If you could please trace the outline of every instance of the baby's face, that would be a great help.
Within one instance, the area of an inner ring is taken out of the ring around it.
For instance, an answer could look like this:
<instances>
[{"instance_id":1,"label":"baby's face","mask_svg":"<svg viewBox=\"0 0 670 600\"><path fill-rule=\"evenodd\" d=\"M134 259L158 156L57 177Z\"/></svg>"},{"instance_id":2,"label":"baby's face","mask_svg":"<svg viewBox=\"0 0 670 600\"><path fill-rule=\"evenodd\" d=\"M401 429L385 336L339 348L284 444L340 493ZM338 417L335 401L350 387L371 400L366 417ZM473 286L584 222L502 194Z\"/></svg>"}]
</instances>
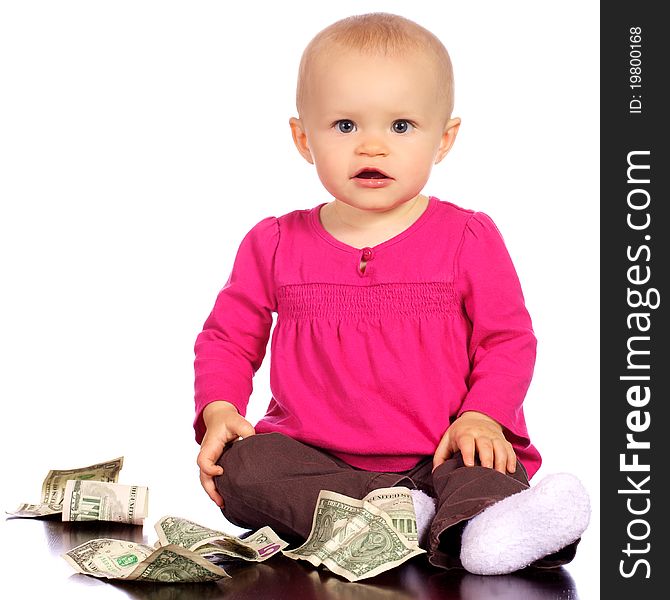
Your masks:
<instances>
[{"instance_id":1,"label":"baby's face","mask_svg":"<svg viewBox=\"0 0 670 600\"><path fill-rule=\"evenodd\" d=\"M452 119L445 123L446 115L436 81L434 63L424 55L414 52L400 58L364 55L356 51L343 51L337 54L318 56L307 83L306 96L300 120L290 119L296 144L305 158L316 166L318 175L325 188L337 199L357 208L367 210L387 210L416 197L426 184L433 165L441 160L452 145L460 120ZM362 169L380 171L376 174L358 175Z\"/></svg>"}]
</instances>

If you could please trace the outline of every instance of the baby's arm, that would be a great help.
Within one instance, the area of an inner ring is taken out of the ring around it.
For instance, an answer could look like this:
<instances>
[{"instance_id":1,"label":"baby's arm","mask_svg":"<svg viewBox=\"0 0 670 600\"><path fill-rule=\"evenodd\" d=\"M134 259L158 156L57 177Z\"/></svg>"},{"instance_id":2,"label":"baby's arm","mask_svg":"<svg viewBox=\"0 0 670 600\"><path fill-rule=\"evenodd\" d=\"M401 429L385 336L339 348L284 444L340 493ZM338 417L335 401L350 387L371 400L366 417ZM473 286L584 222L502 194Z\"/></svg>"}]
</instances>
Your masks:
<instances>
[{"instance_id":1,"label":"baby's arm","mask_svg":"<svg viewBox=\"0 0 670 600\"><path fill-rule=\"evenodd\" d=\"M224 506L223 500L215 487L214 478L223 474L223 468L216 463L223 452L225 444L235 440L239 437L246 438L256 433L251 423L241 416L234 405L226 401L213 401L205 407L202 414L206 429L198 456L197 463L200 469L200 480L203 487L209 496L220 508Z\"/></svg>"},{"instance_id":2,"label":"baby's arm","mask_svg":"<svg viewBox=\"0 0 670 600\"><path fill-rule=\"evenodd\" d=\"M216 463L226 443L255 433L253 427L244 417L247 404L253 389L252 378L260 367L265 355L273 319L272 314L276 309L276 298L274 286L274 259L279 239L278 219L270 216L256 224L241 242L229 279L218 295L213 308L195 342L195 403L196 413L194 424L196 441L202 445L197 460L202 485L212 500L222 507L223 500L215 488L213 478L223 472Z\"/></svg>"},{"instance_id":3,"label":"baby's arm","mask_svg":"<svg viewBox=\"0 0 670 600\"><path fill-rule=\"evenodd\" d=\"M473 465L476 452L482 465L502 472L515 470L516 456L511 441L523 448L530 443L524 420L522 404L531 379L535 362L536 341L517 274L501 235L492 220L484 213L474 213L466 225L455 267L455 280L465 313L471 325L468 350L471 368L467 383L468 391L453 421L439 443L435 453L434 464L439 464L456 451L461 450L466 465Z\"/></svg>"}]
</instances>

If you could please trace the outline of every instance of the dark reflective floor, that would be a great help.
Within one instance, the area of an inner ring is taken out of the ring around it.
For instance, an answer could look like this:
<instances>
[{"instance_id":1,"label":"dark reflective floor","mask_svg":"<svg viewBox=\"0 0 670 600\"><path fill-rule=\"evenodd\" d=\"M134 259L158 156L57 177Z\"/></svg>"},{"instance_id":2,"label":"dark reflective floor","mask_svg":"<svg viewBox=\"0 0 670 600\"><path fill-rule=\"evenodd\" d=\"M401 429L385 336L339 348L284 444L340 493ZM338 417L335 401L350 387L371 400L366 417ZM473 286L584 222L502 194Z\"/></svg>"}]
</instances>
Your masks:
<instances>
[{"instance_id":1,"label":"dark reflective floor","mask_svg":"<svg viewBox=\"0 0 670 600\"><path fill-rule=\"evenodd\" d=\"M161 600L212 599L224 598L236 600L248 599L343 600L398 600L413 599L518 600L551 599L572 600L578 598L573 580L565 569L545 570L526 570L507 576L476 576L463 571L444 571L431 567L424 556L416 557L398 568L359 583L351 583L323 569L317 569L302 561L298 562L278 555L263 563L243 563L226 565L226 569L233 578L210 584L177 584L165 585L128 582L113 582L75 573L59 555L88 540L102 536L152 544L157 537L149 524L139 527L101 523L66 523L56 520L6 519L2 525L2 546L13 549L3 561L3 573L22 584L22 597L87 598L125 597L134 599Z\"/></svg>"}]
</instances>

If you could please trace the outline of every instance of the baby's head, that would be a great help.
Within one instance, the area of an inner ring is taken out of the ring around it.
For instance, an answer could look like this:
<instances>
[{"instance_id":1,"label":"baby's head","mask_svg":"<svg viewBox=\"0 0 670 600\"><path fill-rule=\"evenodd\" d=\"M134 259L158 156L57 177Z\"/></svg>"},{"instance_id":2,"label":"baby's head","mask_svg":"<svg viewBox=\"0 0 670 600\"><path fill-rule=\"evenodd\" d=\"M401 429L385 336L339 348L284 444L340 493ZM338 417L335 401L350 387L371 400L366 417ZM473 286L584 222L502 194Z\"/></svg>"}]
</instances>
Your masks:
<instances>
[{"instance_id":1,"label":"baby's head","mask_svg":"<svg viewBox=\"0 0 670 600\"><path fill-rule=\"evenodd\" d=\"M419 25L403 17L386 13L372 13L342 19L318 33L306 47L300 63L296 98L298 118L291 118L290 123L295 143L302 156L316 167L323 185L336 199L365 210L386 210L416 197L426 183L433 165L439 162L451 148L461 121L450 117L453 107L453 76L449 54L437 37ZM359 169L378 169L386 175L385 179L358 176Z\"/></svg>"}]
</instances>

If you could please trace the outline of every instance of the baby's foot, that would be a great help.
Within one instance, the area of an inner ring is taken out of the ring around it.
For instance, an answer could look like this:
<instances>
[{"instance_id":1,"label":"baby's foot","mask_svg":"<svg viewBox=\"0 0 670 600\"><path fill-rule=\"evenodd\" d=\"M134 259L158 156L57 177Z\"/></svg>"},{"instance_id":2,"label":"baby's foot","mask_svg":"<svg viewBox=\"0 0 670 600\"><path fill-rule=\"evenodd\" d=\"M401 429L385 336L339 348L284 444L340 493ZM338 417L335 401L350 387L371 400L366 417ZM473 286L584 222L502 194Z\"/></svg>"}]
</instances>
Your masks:
<instances>
[{"instance_id":1,"label":"baby's foot","mask_svg":"<svg viewBox=\"0 0 670 600\"><path fill-rule=\"evenodd\" d=\"M497 502L469 521L462 534L460 559L465 569L472 573L483 575L505 574L524 568L536 560L557 551L578 539L587 527L590 516L590 503L588 494L578 478L568 473L558 473L546 477L536 485Z\"/></svg>"}]
</instances>

